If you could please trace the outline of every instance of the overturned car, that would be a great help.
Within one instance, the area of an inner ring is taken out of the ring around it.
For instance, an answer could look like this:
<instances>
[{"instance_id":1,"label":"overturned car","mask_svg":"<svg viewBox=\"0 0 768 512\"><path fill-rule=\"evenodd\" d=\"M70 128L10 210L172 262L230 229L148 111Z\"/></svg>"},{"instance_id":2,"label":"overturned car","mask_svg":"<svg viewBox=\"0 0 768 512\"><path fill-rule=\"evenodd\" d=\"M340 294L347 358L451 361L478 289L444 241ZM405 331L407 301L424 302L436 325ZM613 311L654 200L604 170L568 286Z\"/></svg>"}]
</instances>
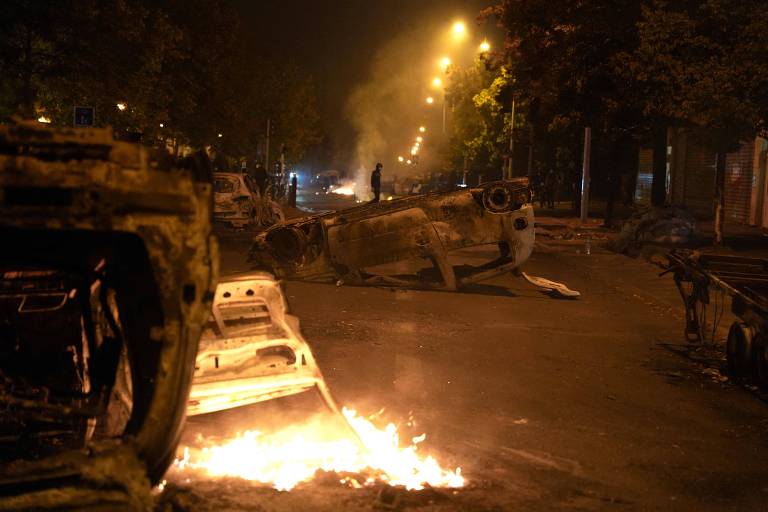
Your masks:
<instances>
[{"instance_id":1,"label":"overturned car","mask_svg":"<svg viewBox=\"0 0 768 512\"><path fill-rule=\"evenodd\" d=\"M454 290L514 269L526 261L532 252L534 241L534 220L527 178L492 182L476 188L408 197L300 219L270 228L256 237L250 252L250 259L257 268L268 269L279 277L314 280L331 278L350 284L386 285ZM492 243L498 247L498 257L480 266L453 266L449 260L449 253L455 250ZM416 276L396 276L370 273L367 268L414 258L431 260L434 272L422 271Z\"/></svg>"},{"instance_id":2,"label":"overturned car","mask_svg":"<svg viewBox=\"0 0 768 512\"><path fill-rule=\"evenodd\" d=\"M34 122L20 122L0 127L0 274L0 494L6 507L22 509L65 508L82 510L94 505L103 509L146 508L146 484L159 481L175 454L192 378L198 342L217 280L217 246L211 230L212 186L204 169L161 168L153 164L145 147L113 140L111 129L55 129Z\"/></svg>"}]
</instances>

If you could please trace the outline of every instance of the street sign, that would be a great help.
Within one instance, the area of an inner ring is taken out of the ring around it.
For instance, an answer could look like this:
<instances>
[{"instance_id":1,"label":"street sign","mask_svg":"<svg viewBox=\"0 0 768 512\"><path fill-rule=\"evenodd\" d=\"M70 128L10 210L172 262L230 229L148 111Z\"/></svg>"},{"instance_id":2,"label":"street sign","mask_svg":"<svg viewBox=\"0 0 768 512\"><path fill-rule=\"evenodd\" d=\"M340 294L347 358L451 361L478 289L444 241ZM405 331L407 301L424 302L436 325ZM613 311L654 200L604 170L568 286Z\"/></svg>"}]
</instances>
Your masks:
<instances>
[{"instance_id":1,"label":"street sign","mask_svg":"<svg viewBox=\"0 0 768 512\"><path fill-rule=\"evenodd\" d=\"M88 106L74 106L74 119L73 123L75 127L87 127L95 125L95 108Z\"/></svg>"}]
</instances>

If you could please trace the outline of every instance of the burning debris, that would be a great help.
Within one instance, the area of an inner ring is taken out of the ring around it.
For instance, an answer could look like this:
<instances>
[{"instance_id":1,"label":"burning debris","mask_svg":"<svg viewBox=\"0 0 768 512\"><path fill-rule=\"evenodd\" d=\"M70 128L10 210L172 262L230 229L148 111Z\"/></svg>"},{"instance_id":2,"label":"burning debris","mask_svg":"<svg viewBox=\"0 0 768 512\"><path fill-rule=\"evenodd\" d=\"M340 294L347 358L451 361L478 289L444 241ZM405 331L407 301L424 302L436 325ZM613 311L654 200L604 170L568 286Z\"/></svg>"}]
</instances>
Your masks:
<instances>
[{"instance_id":1,"label":"burning debris","mask_svg":"<svg viewBox=\"0 0 768 512\"><path fill-rule=\"evenodd\" d=\"M354 183L347 185L343 185L336 188L332 188L330 191L335 194L349 196L355 196L355 188Z\"/></svg>"},{"instance_id":2,"label":"burning debris","mask_svg":"<svg viewBox=\"0 0 768 512\"><path fill-rule=\"evenodd\" d=\"M534 241L534 223L527 178L509 181L492 182L478 188L408 197L305 218L270 228L256 237L249 257L258 267L269 270L279 277L302 279L325 279L352 284L385 285L453 290L515 269L527 260L531 253ZM427 271L413 278L378 275L367 272L368 267L410 259L417 258L430 260L439 278L433 279ZM477 245L496 245L500 253L496 259L481 266L454 268L448 259L448 252Z\"/></svg>"},{"instance_id":3,"label":"burning debris","mask_svg":"<svg viewBox=\"0 0 768 512\"><path fill-rule=\"evenodd\" d=\"M464 486L465 480L459 467L453 470L443 468L433 457L419 453L419 445L427 438L424 434L412 438L408 445L402 447L397 427L391 422L383 428L377 428L371 420L360 416L354 410L343 408L343 417L353 431L326 418L316 418L303 424L271 433L252 430L246 431L234 438L223 442L201 439L200 446L193 449L186 447L182 458L176 460L171 475L193 473L216 477L228 476L237 477L271 486L279 490L289 490L301 483L312 480L318 472L331 472L338 475L340 484L355 487L384 483L412 490L422 489L426 486L455 488Z\"/></svg>"},{"instance_id":4,"label":"burning debris","mask_svg":"<svg viewBox=\"0 0 768 512\"><path fill-rule=\"evenodd\" d=\"M401 446L397 427L391 423L384 428L377 428L371 421L346 408L340 411L332 397L308 345L300 333L298 319L288 314L285 298L277 281L269 274L254 272L228 278L219 283L215 293L211 317L204 330L196 362L194 382L188 405L188 415L216 412L316 390L326 408L326 414L317 416L308 421L271 433L260 430L247 430L232 439L200 438L197 446L185 448L183 456L175 461L173 473L192 472L214 477L231 476L251 480L283 490L288 490L313 478L317 471L338 473L340 483L354 487L383 482L412 489L420 489L425 485L436 487L461 487L464 481L460 469L444 470L434 458L419 454L417 445L424 441L425 435L414 437L407 446Z\"/></svg>"}]
</instances>

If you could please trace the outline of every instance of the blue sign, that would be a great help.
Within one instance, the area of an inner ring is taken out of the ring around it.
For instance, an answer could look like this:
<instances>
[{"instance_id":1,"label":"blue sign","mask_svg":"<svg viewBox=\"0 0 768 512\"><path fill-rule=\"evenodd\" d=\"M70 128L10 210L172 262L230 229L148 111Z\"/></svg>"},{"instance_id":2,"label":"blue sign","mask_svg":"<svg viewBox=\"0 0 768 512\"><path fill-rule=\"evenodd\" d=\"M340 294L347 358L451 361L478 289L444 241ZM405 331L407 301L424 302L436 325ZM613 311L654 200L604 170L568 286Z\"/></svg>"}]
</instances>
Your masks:
<instances>
[{"instance_id":1,"label":"blue sign","mask_svg":"<svg viewBox=\"0 0 768 512\"><path fill-rule=\"evenodd\" d=\"M89 127L95 125L95 108L87 106L74 106L74 127Z\"/></svg>"}]
</instances>

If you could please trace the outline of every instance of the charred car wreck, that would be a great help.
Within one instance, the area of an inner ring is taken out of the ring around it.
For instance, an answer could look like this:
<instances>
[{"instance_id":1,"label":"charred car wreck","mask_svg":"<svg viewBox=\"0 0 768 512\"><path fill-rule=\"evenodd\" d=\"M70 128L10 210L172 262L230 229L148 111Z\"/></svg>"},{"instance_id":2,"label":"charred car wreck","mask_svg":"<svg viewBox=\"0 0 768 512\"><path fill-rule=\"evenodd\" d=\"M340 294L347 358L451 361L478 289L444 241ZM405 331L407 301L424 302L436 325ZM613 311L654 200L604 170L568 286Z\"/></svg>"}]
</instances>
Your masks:
<instances>
[{"instance_id":1,"label":"charred car wreck","mask_svg":"<svg viewBox=\"0 0 768 512\"><path fill-rule=\"evenodd\" d=\"M144 147L114 140L110 129L53 129L37 123L20 122L0 127L0 226L3 248L0 255L0 363L0 494L6 507L22 509L66 508L85 509L97 502L103 509L146 508L147 482L158 482L174 456L191 384L199 336L208 316L217 277L217 247L211 231L211 181L186 170L154 168Z\"/></svg>"},{"instance_id":2,"label":"charred car wreck","mask_svg":"<svg viewBox=\"0 0 768 512\"><path fill-rule=\"evenodd\" d=\"M279 277L311 280L332 278L350 284L386 285L453 290L513 270L527 260L532 251L534 242L534 220L527 178L492 182L477 188L407 197L340 211L312 216L270 228L256 237L249 258L259 268L268 269ZM453 266L449 260L449 251L487 244L497 245L499 252L498 257L480 266ZM432 267L419 272L416 276L384 275L366 271L371 267L415 258L431 260Z\"/></svg>"},{"instance_id":3,"label":"charred car wreck","mask_svg":"<svg viewBox=\"0 0 768 512\"><path fill-rule=\"evenodd\" d=\"M269 274L262 272L251 272L228 277L220 281L216 290L210 318L203 331L197 356L193 384L187 408L188 416L205 414L314 390L332 412L338 413L338 408L330 393L308 344L301 334L298 318L287 313L287 303L279 283Z\"/></svg>"}]
</instances>

